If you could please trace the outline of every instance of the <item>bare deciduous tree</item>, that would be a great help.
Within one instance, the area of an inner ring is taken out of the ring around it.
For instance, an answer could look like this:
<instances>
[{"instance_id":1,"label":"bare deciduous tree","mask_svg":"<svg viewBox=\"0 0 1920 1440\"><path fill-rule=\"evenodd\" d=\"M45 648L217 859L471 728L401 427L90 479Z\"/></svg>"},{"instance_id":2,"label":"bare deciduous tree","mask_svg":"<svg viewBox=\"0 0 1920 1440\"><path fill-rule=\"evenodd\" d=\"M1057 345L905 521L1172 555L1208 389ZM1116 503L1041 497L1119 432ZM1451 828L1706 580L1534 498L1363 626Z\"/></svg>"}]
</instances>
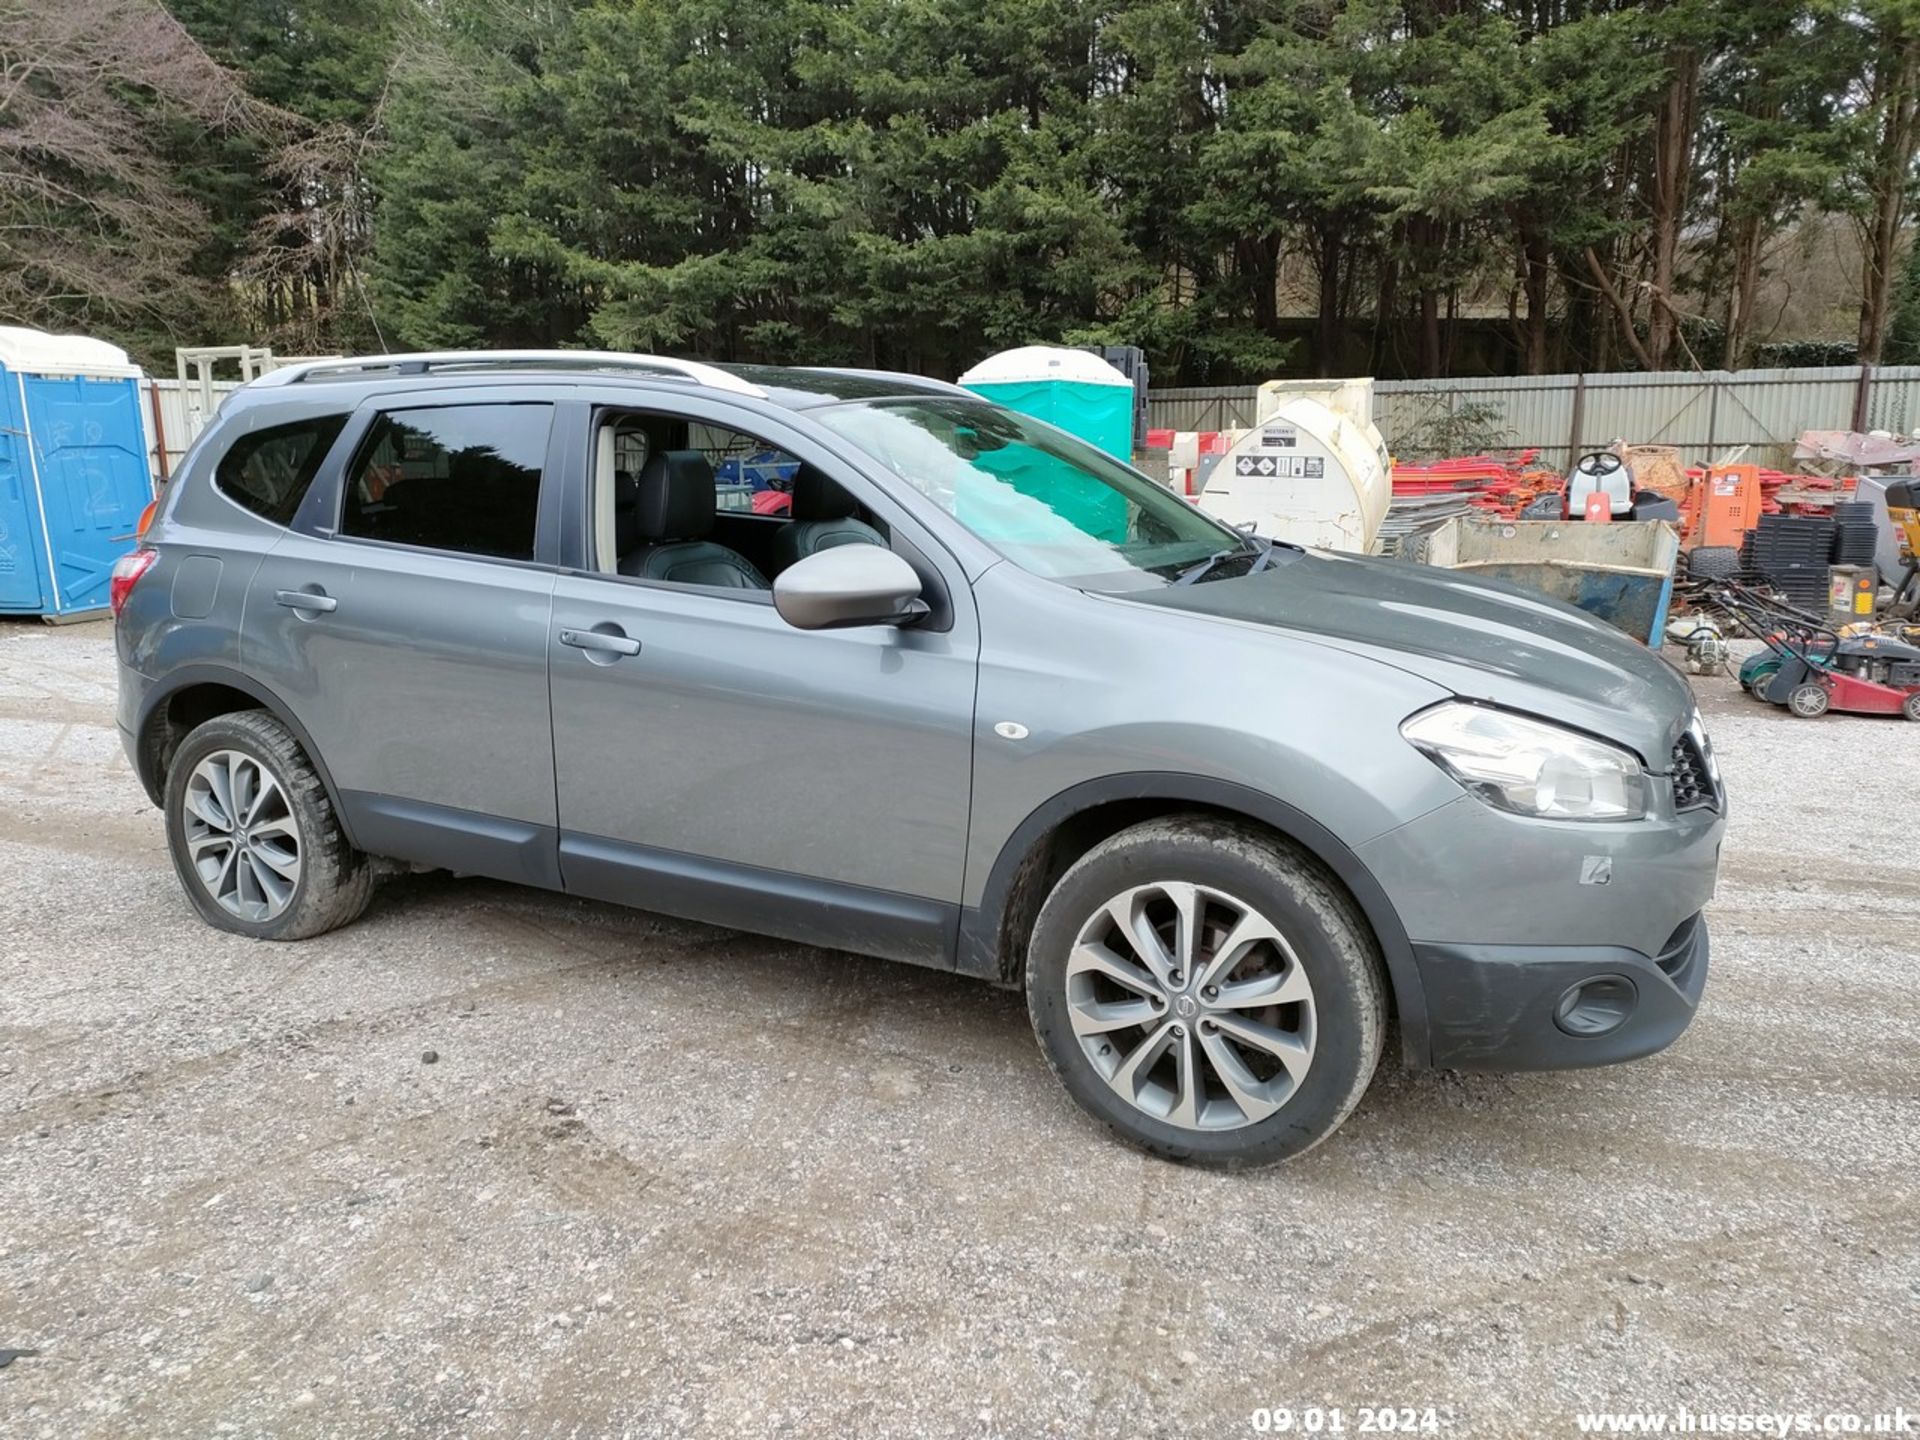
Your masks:
<instances>
[{"instance_id":1,"label":"bare deciduous tree","mask_svg":"<svg viewBox=\"0 0 1920 1440\"><path fill-rule=\"evenodd\" d=\"M164 148L165 126L182 124L212 131L278 132L286 117L255 100L153 0L96 0L64 5L37 0L0 0L0 315L12 322L43 326L146 324L166 328L210 296L191 294L189 261L206 234L207 216L176 187Z\"/></svg>"},{"instance_id":2,"label":"bare deciduous tree","mask_svg":"<svg viewBox=\"0 0 1920 1440\"><path fill-rule=\"evenodd\" d=\"M238 278L262 330L283 348L314 353L334 345L342 335L369 329L384 344L368 303L358 263L372 242L372 195L366 174L381 126L383 103L375 106L364 128L335 124L310 129L281 148L270 170L283 202L256 225L251 249Z\"/></svg>"},{"instance_id":3,"label":"bare deciduous tree","mask_svg":"<svg viewBox=\"0 0 1920 1440\"><path fill-rule=\"evenodd\" d=\"M1909 2L1877 6L1872 17L1878 22L1868 92L1868 115L1873 123L1872 146L1865 175L1864 200L1858 211L1864 255L1862 296L1859 313L1859 358L1865 364L1879 363L1890 319L1902 233L1910 213L1916 151L1920 151L1920 7Z\"/></svg>"}]
</instances>

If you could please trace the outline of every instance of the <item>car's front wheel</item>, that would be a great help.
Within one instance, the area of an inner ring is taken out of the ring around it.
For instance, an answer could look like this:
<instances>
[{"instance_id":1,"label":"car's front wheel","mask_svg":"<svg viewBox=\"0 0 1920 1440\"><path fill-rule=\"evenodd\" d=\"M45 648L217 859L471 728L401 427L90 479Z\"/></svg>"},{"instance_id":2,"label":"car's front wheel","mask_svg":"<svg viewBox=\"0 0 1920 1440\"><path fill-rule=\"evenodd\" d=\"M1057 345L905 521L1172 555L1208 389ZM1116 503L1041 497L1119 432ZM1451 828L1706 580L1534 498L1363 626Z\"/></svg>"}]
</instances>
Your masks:
<instances>
[{"instance_id":1,"label":"car's front wheel","mask_svg":"<svg viewBox=\"0 0 1920 1440\"><path fill-rule=\"evenodd\" d=\"M165 803L169 847L182 888L203 919L216 927L257 938L281 940L308 938L348 923L363 911L372 892L373 874L367 859L348 843L319 775L287 726L266 711L246 711L215 717L190 732L169 767Z\"/></svg>"},{"instance_id":2,"label":"car's front wheel","mask_svg":"<svg viewBox=\"0 0 1920 1440\"><path fill-rule=\"evenodd\" d=\"M1049 1061L1077 1102L1121 1137L1165 1158L1230 1167L1272 1163L1302 1153L1330 1135L1357 1105L1379 1061L1388 1009L1377 944L1352 899L1317 862L1279 835L1216 817L1191 815L1151 821L1120 833L1090 851L1063 875L1042 907L1030 942L1026 982L1029 1013Z\"/></svg>"}]
</instances>

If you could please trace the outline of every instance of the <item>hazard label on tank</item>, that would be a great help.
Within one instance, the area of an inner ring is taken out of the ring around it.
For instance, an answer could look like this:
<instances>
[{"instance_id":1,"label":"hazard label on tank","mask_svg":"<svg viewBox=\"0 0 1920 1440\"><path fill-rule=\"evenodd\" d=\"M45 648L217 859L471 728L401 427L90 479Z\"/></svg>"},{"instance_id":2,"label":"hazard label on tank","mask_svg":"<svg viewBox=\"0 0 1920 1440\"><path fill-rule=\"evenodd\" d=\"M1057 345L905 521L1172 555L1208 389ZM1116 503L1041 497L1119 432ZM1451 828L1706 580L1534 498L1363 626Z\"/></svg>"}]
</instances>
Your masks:
<instances>
[{"instance_id":1,"label":"hazard label on tank","mask_svg":"<svg viewBox=\"0 0 1920 1440\"><path fill-rule=\"evenodd\" d=\"M1236 458L1235 473L1240 476L1315 479L1324 478L1324 458L1294 455L1262 455L1242 455Z\"/></svg>"}]
</instances>

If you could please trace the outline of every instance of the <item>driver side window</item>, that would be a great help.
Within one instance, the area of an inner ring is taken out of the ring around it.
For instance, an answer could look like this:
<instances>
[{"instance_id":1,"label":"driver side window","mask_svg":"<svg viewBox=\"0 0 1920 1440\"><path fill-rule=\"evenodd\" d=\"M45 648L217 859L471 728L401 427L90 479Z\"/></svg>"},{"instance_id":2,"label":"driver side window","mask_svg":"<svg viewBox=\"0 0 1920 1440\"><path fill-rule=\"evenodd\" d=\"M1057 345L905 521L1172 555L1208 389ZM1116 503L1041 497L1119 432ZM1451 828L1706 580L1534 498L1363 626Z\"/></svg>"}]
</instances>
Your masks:
<instances>
[{"instance_id":1,"label":"driver side window","mask_svg":"<svg viewBox=\"0 0 1920 1440\"><path fill-rule=\"evenodd\" d=\"M790 495L800 462L784 450L742 432L695 423L689 426L689 445L706 456L713 469L716 483L716 508L721 514L790 515Z\"/></svg>"},{"instance_id":2,"label":"driver side window","mask_svg":"<svg viewBox=\"0 0 1920 1440\"><path fill-rule=\"evenodd\" d=\"M829 475L760 436L660 412L602 416L595 443L594 550L598 570L644 580L741 592L766 591L781 571L823 548L852 543L888 546L886 527Z\"/></svg>"}]
</instances>

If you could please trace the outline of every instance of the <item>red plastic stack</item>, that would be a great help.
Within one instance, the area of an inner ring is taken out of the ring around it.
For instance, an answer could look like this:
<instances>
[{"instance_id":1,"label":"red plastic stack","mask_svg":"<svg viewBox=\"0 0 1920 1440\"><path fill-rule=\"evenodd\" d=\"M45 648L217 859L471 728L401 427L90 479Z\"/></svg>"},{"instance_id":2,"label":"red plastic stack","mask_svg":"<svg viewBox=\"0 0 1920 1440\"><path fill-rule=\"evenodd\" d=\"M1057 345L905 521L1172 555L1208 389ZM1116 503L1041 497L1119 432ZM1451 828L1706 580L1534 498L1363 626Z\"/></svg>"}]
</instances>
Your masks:
<instances>
[{"instance_id":1,"label":"red plastic stack","mask_svg":"<svg viewBox=\"0 0 1920 1440\"><path fill-rule=\"evenodd\" d=\"M1391 485L1395 497L1459 493L1474 508L1502 518L1517 518L1523 508L1543 493L1561 489L1565 479L1559 472L1539 465L1539 448L1445 459L1422 466L1395 462Z\"/></svg>"}]
</instances>

